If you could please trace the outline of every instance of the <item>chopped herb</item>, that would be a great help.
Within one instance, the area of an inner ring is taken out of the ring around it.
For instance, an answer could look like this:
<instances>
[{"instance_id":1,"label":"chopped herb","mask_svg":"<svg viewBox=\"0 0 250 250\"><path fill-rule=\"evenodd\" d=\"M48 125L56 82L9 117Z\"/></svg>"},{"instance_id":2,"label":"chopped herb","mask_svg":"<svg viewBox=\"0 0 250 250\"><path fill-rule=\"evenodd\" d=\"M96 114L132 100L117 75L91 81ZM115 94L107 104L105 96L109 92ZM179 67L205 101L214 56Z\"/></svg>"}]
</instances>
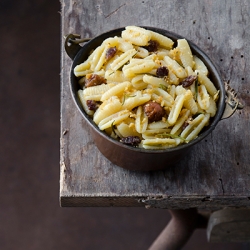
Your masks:
<instances>
[{"instance_id":1,"label":"chopped herb","mask_svg":"<svg viewBox=\"0 0 250 250\"><path fill-rule=\"evenodd\" d=\"M186 141L186 139L182 137L172 134L164 133L160 134L157 134L157 137L161 137L159 138L164 137L164 138L167 137L171 137L173 139L180 139L184 141Z\"/></svg>"},{"instance_id":2,"label":"chopped herb","mask_svg":"<svg viewBox=\"0 0 250 250\"><path fill-rule=\"evenodd\" d=\"M166 86L162 84L160 84L159 87L164 90L167 91L167 86Z\"/></svg>"},{"instance_id":3,"label":"chopped herb","mask_svg":"<svg viewBox=\"0 0 250 250\"><path fill-rule=\"evenodd\" d=\"M135 97L137 95L130 95L132 96L128 95L125 94L123 98L122 106L123 105L124 105L126 98Z\"/></svg>"}]
</instances>

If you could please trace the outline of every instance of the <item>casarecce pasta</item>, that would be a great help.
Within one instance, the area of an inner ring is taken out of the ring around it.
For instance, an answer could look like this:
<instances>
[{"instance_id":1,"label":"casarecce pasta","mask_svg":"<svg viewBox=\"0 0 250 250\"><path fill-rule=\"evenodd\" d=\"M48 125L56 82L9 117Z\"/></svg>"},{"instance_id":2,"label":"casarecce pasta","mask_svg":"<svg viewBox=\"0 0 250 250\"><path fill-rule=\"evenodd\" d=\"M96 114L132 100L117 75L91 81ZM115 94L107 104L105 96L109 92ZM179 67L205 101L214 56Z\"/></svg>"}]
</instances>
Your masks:
<instances>
[{"instance_id":1,"label":"casarecce pasta","mask_svg":"<svg viewBox=\"0 0 250 250\"><path fill-rule=\"evenodd\" d=\"M170 38L147 29L135 26L127 26L120 37L112 37L108 38L90 54L87 60L78 65L74 69L75 76L79 78L79 83L82 87L78 92L79 99L85 111L93 120L99 128L115 139L127 142L131 141L131 145L135 146L135 141L138 142L136 146L147 149L164 149L174 147L188 142L196 138L204 127L208 125L211 117L215 116L217 109L217 101L219 93L209 76L208 69L199 57L193 54L186 39L178 39L176 48ZM131 140L121 140L127 137Z\"/></svg>"}]
</instances>

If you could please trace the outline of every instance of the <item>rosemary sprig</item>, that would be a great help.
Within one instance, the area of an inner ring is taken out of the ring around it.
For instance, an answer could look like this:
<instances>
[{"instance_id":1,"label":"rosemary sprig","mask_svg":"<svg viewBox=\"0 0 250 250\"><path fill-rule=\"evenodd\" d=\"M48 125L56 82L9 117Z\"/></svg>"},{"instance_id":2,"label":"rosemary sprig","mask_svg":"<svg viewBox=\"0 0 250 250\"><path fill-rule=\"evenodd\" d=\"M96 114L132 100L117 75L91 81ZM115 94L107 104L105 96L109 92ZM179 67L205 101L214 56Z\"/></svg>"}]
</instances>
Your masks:
<instances>
[{"instance_id":1,"label":"rosemary sprig","mask_svg":"<svg viewBox=\"0 0 250 250\"><path fill-rule=\"evenodd\" d=\"M188 141L184 138L173 134L165 133L161 133L163 134L157 134L156 136L161 138L162 137L171 137L173 139L180 139L184 141Z\"/></svg>"},{"instance_id":2,"label":"rosemary sprig","mask_svg":"<svg viewBox=\"0 0 250 250\"><path fill-rule=\"evenodd\" d=\"M167 91L167 86L163 85L164 84L159 84L159 87L164 90Z\"/></svg>"},{"instance_id":3,"label":"rosemary sprig","mask_svg":"<svg viewBox=\"0 0 250 250\"><path fill-rule=\"evenodd\" d=\"M122 105L124 105L126 98L135 97L137 95L126 95L126 93L123 97L123 100Z\"/></svg>"}]
</instances>

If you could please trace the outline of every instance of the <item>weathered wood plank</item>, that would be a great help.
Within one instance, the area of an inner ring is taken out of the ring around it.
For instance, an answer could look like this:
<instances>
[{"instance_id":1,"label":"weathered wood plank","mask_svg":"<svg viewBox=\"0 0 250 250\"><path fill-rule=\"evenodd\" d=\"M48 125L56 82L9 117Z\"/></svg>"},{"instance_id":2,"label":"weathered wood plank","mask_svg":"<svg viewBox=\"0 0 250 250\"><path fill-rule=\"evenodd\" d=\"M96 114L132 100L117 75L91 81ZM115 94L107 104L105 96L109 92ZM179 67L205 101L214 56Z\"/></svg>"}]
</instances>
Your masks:
<instances>
[{"instance_id":1,"label":"weathered wood plank","mask_svg":"<svg viewBox=\"0 0 250 250\"><path fill-rule=\"evenodd\" d=\"M174 167L165 171L146 173L128 171L111 164L96 148L89 134L89 129L81 117L72 100L69 89L69 73L71 61L64 51L62 40L61 83L61 167L60 194L62 205L69 206L73 203L74 196L78 201L77 206L86 206L87 198L96 198L102 206L102 198L114 198L125 197L128 205L130 200L131 206L142 205L139 201L143 198L152 206L168 207L183 208L187 206L178 197L189 200L189 207L201 207L205 204L202 200L208 197L214 197L205 207L238 206L250 206L250 170L249 166L250 162L249 146L250 136L250 107L250 74L247 66L250 61L250 48L249 17L250 5L249 1L211 1L205 0L197 2L192 0L187 3L183 1L141 1L135 0L131 1L115 0L108 1L96 0L91 1L69 0L62 0L62 36L71 33L78 33L85 37L92 37L115 28L128 25L140 25L164 28L182 35L196 43L207 53L217 66L224 80L230 81L230 85L238 92L238 96L245 107L242 111L238 112L230 119L221 121L211 135L198 145L178 164ZM159 202L158 197L171 197L171 202ZM222 201L227 197L226 204ZM195 202L197 196L200 202ZM150 200L155 204L150 204Z\"/></svg>"}]
</instances>

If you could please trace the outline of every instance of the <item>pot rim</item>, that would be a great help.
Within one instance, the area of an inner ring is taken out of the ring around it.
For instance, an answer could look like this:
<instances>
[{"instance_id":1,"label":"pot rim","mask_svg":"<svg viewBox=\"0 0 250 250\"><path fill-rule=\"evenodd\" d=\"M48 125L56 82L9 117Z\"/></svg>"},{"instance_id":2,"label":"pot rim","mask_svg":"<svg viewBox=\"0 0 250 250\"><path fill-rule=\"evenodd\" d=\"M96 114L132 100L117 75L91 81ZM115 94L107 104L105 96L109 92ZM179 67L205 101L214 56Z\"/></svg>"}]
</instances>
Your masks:
<instances>
[{"instance_id":1,"label":"pot rim","mask_svg":"<svg viewBox=\"0 0 250 250\"><path fill-rule=\"evenodd\" d=\"M165 35L169 37L176 43L177 39L185 39L188 41L191 50L193 54L198 56L201 59L208 69L210 75L212 74L214 79L216 82L216 88L220 90L219 99L217 105L217 110L216 115L212 118L210 118L210 123L205 130L202 130L200 134L194 139L187 143L179 145L175 147L164 149L147 149L129 146L122 143L112 138L103 131L101 131L91 118L87 115L83 109L79 100L76 92L73 88L73 81L77 78L74 74L73 70L76 65L80 63L79 60L84 52L90 52L92 43L101 43L104 39L118 35L126 28L122 27L107 31L91 39L81 47L82 46L77 45L80 47L79 50L73 59L70 72L70 90L73 97L74 102L81 114L94 131L117 146L142 153L158 154L175 151L191 147L201 141L213 131L217 125L221 118L224 112L225 106L226 95L225 91L225 87L218 70L213 61L209 58L207 54L194 43L190 40L185 37L173 32L164 29L147 26L140 26L140 27L160 33Z\"/></svg>"}]
</instances>

